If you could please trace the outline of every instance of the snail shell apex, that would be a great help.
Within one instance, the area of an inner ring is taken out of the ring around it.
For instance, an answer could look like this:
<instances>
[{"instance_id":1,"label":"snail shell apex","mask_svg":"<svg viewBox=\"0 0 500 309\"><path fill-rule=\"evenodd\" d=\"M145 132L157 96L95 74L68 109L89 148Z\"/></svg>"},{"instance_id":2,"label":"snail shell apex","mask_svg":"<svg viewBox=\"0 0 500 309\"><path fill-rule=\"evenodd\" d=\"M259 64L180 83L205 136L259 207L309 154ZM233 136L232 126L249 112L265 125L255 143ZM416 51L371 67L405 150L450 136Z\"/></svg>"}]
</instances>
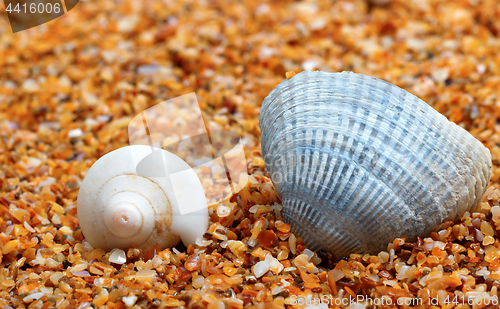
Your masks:
<instances>
[{"instance_id":1,"label":"snail shell apex","mask_svg":"<svg viewBox=\"0 0 500 309\"><path fill-rule=\"evenodd\" d=\"M203 235L208 227L208 211L204 191L198 176L182 159L162 149L156 149L152 157L152 148L147 146L127 146L111 152L102 157L90 168L81 185L77 202L78 219L83 233L88 242L94 247L109 250L116 248L127 249L131 247L146 249L157 244L162 248L176 246L181 239L186 246L195 243L195 239ZM179 207L185 203L197 205L198 210L183 215ZM165 173L156 173L157 176L147 176L137 173L139 161L143 171L151 171L165 169ZM179 171L175 180L183 185L174 184L168 175Z\"/></svg>"},{"instance_id":2,"label":"snail shell apex","mask_svg":"<svg viewBox=\"0 0 500 309\"><path fill-rule=\"evenodd\" d=\"M268 172L283 202L283 217L312 249L324 249L339 258L353 252L374 253L384 249L396 236L411 239L434 232L443 220L454 220L477 205L487 187L491 174L491 156L488 149L466 131L448 120L423 101L403 89L379 79L349 72L333 73L305 71L285 80L273 89L263 102L259 119L262 151Z\"/></svg>"}]
</instances>

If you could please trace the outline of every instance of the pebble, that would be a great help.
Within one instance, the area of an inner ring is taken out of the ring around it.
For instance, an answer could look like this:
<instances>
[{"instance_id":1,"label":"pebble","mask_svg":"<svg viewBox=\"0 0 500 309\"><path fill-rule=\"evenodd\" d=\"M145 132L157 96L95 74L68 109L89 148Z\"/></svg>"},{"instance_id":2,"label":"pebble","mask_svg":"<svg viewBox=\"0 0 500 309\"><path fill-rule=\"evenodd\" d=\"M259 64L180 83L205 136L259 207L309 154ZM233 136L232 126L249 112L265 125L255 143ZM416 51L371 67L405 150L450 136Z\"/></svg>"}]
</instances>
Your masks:
<instances>
[{"instance_id":1,"label":"pebble","mask_svg":"<svg viewBox=\"0 0 500 309\"><path fill-rule=\"evenodd\" d=\"M71 130L68 133L68 137L71 138L77 138L82 136L83 134L82 130L79 128Z\"/></svg>"},{"instance_id":2,"label":"pebble","mask_svg":"<svg viewBox=\"0 0 500 309\"><path fill-rule=\"evenodd\" d=\"M159 71L160 70L160 66L156 64L145 64L147 65L142 65L137 68L137 72L138 74L151 75Z\"/></svg>"},{"instance_id":3,"label":"pebble","mask_svg":"<svg viewBox=\"0 0 500 309\"><path fill-rule=\"evenodd\" d=\"M122 249L114 249L110 256L109 257L109 262L118 264L122 264L126 263L127 259L126 254Z\"/></svg>"},{"instance_id":4,"label":"pebble","mask_svg":"<svg viewBox=\"0 0 500 309\"><path fill-rule=\"evenodd\" d=\"M118 22L117 27L120 32L129 32L133 31L136 27L139 21L139 17L136 13L132 15L123 17L118 20Z\"/></svg>"},{"instance_id":5,"label":"pebble","mask_svg":"<svg viewBox=\"0 0 500 309\"><path fill-rule=\"evenodd\" d=\"M303 255L304 253L307 257L308 262L314 255L314 252L310 251L312 250L306 249L303 251Z\"/></svg>"},{"instance_id":6,"label":"pebble","mask_svg":"<svg viewBox=\"0 0 500 309\"><path fill-rule=\"evenodd\" d=\"M472 119L476 119L479 115L479 110L477 106L476 105L472 105L470 111L470 118Z\"/></svg>"},{"instance_id":7,"label":"pebble","mask_svg":"<svg viewBox=\"0 0 500 309\"><path fill-rule=\"evenodd\" d=\"M140 270L142 271L138 271L135 276L137 280L142 280L146 282L152 282L154 278L155 278L157 274L155 270Z\"/></svg>"},{"instance_id":8,"label":"pebble","mask_svg":"<svg viewBox=\"0 0 500 309\"><path fill-rule=\"evenodd\" d=\"M44 186L51 185L55 183L56 183L56 179L53 177L47 177L47 179L40 181L37 187L37 189L40 189L44 187Z\"/></svg>"},{"instance_id":9,"label":"pebble","mask_svg":"<svg viewBox=\"0 0 500 309\"><path fill-rule=\"evenodd\" d=\"M29 93L33 93L39 91L39 87L37 83L34 79L28 79L26 80L25 80L22 86L22 89L27 92Z\"/></svg>"},{"instance_id":10,"label":"pebble","mask_svg":"<svg viewBox=\"0 0 500 309\"><path fill-rule=\"evenodd\" d=\"M132 307L135 303L137 300L137 296L133 295L125 297L123 297L122 300L124 304L128 307Z\"/></svg>"},{"instance_id":11,"label":"pebble","mask_svg":"<svg viewBox=\"0 0 500 309\"><path fill-rule=\"evenodd\" d=\"M37 300L44 296L45 294L40 292L38 293L34 293L27 296L23 298L23 301L26 302L33 300Z\"/></svg>"},{"instance_id":12,"label":"pebble","mask_svg":"<svg viewBox=\"0 0 500 309\"><path fill-rule=\"evenodd\" d=\"M256 278L259 278L263 276L270 268L269 264L265 261L261 261L259 262L253 266L253 272Z\"/></svg>"},{"instance_id":13,"label":"pebble","mask_svg":"<svg viewBox=\"0 0 500 309\"><path fill-rule=\"evenodd\" d=\"M193 284L192 282L193 287L197 289L202 287L205 283L205 278L202 276L198 276L193 282Z\"/></svg>"},{"instance_id":14,"label":"pebble","mask_svg":"<svg viewBox=\"0 0 500 309\"><path fill-rule=\"evenodd\" d=\"M89 272L87 271L75 271L71 270L71 274L74 276L79 277L89 277L91 276Z\"/></svg>"},{"instance_id":15,"label":"pebble","mask_svg":"<svg viewBox=\"0 0 500 309\"><path fill-rule=\"evenodd\" d=\"M96 117L96 120L99 122L106 123L110 121L111 120L111 116L107 115L100 115Z\"/></svg>"},{"instance_id":16,"label":"pebble","mask_svg":"<svg viewBox=\"0 0 500 309\"><path fill-rule=\"evenodd\" d=\"M4 88L8 88L15 89L17 86L15 82L9 81L5 81L3 85L4 85Z\"/></svg>"},{"instance_id":17,"label":"pebble","mask_svg":"<svg viewBox=\"0 0 500 309\"><path fill-rule=\"evenodd\" d=\"M317 61L309 60L308 61L304 61L302 64L302 68L305 70L310 70L317 69L319 67L319 63Z\"/></svg>"},{"instance_id":18,"label":"pebble","mask_svg":"<svg viewBox=\"0 0 500 309\"><path fill-rule=\"evenodd\" d=\"M217 215L220 217L226 217L231 213L230 208L224 205L220 204L217 208Z\"/></svg>"},{"instance_id":19,"label":"pebble","mask_svg":"<svg viewBox=\"0 0 500 309\"><path fill-rule=\"evenodd\" d=\"M64 276L63 273L59 273L61 272L57 273L56 273L50 276L50 280L52 281L54 285L57 285L60 279Z\"/></svg>"}]
</instances>

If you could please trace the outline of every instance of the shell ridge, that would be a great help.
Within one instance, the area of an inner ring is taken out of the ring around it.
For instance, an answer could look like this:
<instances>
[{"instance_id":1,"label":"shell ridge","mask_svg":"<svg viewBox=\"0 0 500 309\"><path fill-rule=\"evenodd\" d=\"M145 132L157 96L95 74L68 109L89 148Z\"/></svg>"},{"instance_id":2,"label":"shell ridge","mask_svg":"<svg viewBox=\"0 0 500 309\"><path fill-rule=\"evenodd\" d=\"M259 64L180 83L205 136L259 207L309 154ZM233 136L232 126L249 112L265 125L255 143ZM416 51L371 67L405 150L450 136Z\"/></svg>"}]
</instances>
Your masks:
<instances>
[{"instance_id":1,"label":"shell ridge","mask_svg":"<svg viewBox=\"0 0 500 309\"><path fill-rule=\"evenodd\" d=\"M435 150L437 151L446 158L448 157L447 154L448 153L443 152L438 148L436 146ZM410 125L412 125L413 122L415 122L415 117L411 116L410 115L410 119L413 119L413 121L407 120L407 124ZM449 160L451 161L448 161L451 166L453 166L451 163L455 162L453 160ZM429 128L428 130L433 133L437 133L436 132ZM443 143L443 140L441 138L441 144ZM440 137L442 136L438 134L437 134L436 135ZM339 99L339 103L341 104L342 103ZM436 144L440 144L440 143L436 143ZM423 123L420 124L423 125ZM462 153L464 152L462 151L461 151ZM414 130L417 131L419 130ZM451 148L446 148L449 149Z\"/></svg>"},{"instance_id":2,"label":"shell ridge","mask_svg":"<svg viewBox=\"0 0 500 309\"><path fill-rule=\"evenodd\" d=\"M306 204L299 199L295 199L292 195L287 202L283 209L286 210L283 214L284 218L289 222L290 222L292 227L292 231L295 231L297 225L304 219L302 215L304 209ZM304 241L312 238L312 243L319 243L313 240L318 240L318 235L315 233L309 233L311 232L302 234ZM335 236L341 236L338 231L334 228L330 227L326 233L333 234L338 234Z\"/></svg>"},{"instance_id":3,"label":"shell ridge","mask_svg":"<svg viewBox=\"0 0 500 309\"><path fill-rule=\"evenodd\" d=\"M333 197L327 196L327 198L332 204L336 203L337 199L340 197L344 197L344 201L348 201L349 199L350 198L346 196L346 190L349 190L349 186L350 187L354 184L351 179L348 180L343 182L342 185L344 186L337 187L339 186L333 187L332 185L333 192L331 191L332 195L336 190L336 194ZM346 172L346 166L344 165L342 176L343 174L343 177L347 177L349 174L351 178L355 175L351 170L357 169L354 167L351 167L355 164L351 164ZM370 172L365 170L364 172L366 177L370 177ZM337 209L342 210L343 206L344 205L337 205ZM345 160L349 160L348 159L342 156L337 157ZM390 191L392 190L390 186L386 186L389 190L386 191ZM357 168L358 173L360 173L360 169L358 169Z\"/></svg>"},{"instance_id":4,"label":"shell ridge","mask_svg":"<svg viewBox=\"0 0 500 309\"><path fill-rule=\"evenodd\" d=\"M413 185L412 187L414 187Z\"/></svg>"},{"instance_id":5,"label":"shell ridge","mask_svg":"<svg viewBox=\"0 0 500 309\"><path fill-rule=\"evenodd\" d=\"M460 196L463 194L459 193L464 191L462 190L456 189L453 191L457 194L456 195ZM400 134L404 136L409 134L409 132L405 130L403 130ZM447 164L447 168L451 168L453 169L455 168L454 165ZM396 126L393 122L392 124L391 122L390 127L392 129L396 128ZM353 127L353 123L351 118L349 126L351 128ZM460 177L460 175L455 172L457 171L454 171L455 177ZM390 139L386 136L386 142ZM465 199L461 198L460 201L462 201ZM421 157L422 161L424 158ZM379 115L378 117L380 118L381 116ZM469 191L467 188L467 192ZM441 168L444 169L444 167ZM444 161L439 161L442 162Z\"/></svg>"},{"instance_id":6,"label":"shell ridge","mask_svg":"<svg viewBox=\"0 0 500 309\"><path fill-rule=\"evenodd\" d=\"M284 216L291 222L292 230L294 226L293 222L302 223L304 220L308 222L308 226L312 227L316 225L321 228L321 227L326 228L323 234L311 233L307 233L311 238L323 239L325 235L324 234L336 235L335 239L339 240L343 239L346 232L350 236L357 235L359 230L357 230L353 224L348 224L342 228L338 225L350 219L341 220L336 213L331 213L330 216L332 216L336 219L330 221L330 225L319 225L320 222L311 222L307 216L303 215L304 211L307 207L307 203L300 199L304 196L297 192L286 192L286 196L290 199L291 205L287 205L287 207L283 207L284 211ZM356 237L347 237L354 239L347 240L344 244L353 243L358 243L356 247L361 247L361 245L356 239ZM315 231L311 227L310 231ZM340 248L337 249L341 252Z\"/></svg>"},{"instance_id":7,"label":"shell ridge","mask_svg":"<svg viewBox=\"0 0 500 309\"><path fill-rule=\"evenodd\" d=\"M406 100L410 99L414 102L411 103L415 103L417 104L412 104L408 106L413 109L415 111L412 107L425 109L425 111L428 111L433 108L431 107L423 101L417 97L411 94L396 86L392 85L391 85L391 94L392 94L397 98L401 97L394 92L396 91L392 91L394 88L398 92L404 96L400 99L399 99L399 103L404 104ZM437 120L441 123L450 123L445 117L441 115L436 115L438 116L442 116L437 118ZM427 124L432 124L435 128L435 123L430 122ZM365 89L366 87L362 87L364 88L359 88L361 89ZM474 144L477 144L477 141L475 141ZM403 109L403 113L405 112ZM368 87L370 90L371 88Z\"/></svg>"},{"instance_id":8,"label":"shell ridge","mask_svg":"<svg viewBox=\"0 0 500 309\"><path fill-rule=\"evenodd\" d=\"M481 159L490 160L487 157L478 155L481 152L477 140L473 139L471 135L462 128L449 121L442 115L438 113L434 113L435 118L432 122L432 126L429 126L428 129L433 131L438 138L442 138L442 141L448 145L445 149L449 149L455 147L461 150L462 154L468 157L473 165L480 171L485 161ZM486 181L490 181L483 175L479 175L481 180L480 184L476 188L476 192ZM412 95L414 97L410 97L413 101L427 105L426 103L417 97ZM444 135L448 136L457 143L453 144L442 137ZM438 149L439 152L444 152L444 149ZM475 160L475 158L479 158L482 162ZM441 129L441 133L437 131ZM453 130L449 127L455 128ZM429 117L423 117L426 119ZM445 134L442 134L444 130ZM464 137L466 141L463 141ZM429 106L429 108L433 108Z\"/></svg>"},{"instance_id":9,"label":"shell ridge","mask_svg":"<svg viewBox=\"0 0 500 309\"><path fill-rule=\"evenodd\" d=\"M345 136L347 136L348 135L344 135L344 140L342 143L344 151L343 152L345 152L345 148L348 146L345 141ZM431 169L427 169L434 174L433 178L437 177L433 170ZM428 177L427 173L425 173L422 177L425 179L429 178ZM393 150L398 148L396 147L390 147ZM426 157L429 152L430 154L430 149L425 155ZM399 160L402 158L398 157L397 160ZM307 147L302 145L301 145L300 147ZM393 139L392 141L397 142L397 141ZM342 130L338 130L340 134L341 131ZM382 143L380 147L382 147L383 144ZM412 159L415 159L415 157L412 157ZM389 139L388 137L385 138ZM419 175L418 172L417 175ZM341 152L343 151L339 151Z\"/></svg>"}]
</instances>

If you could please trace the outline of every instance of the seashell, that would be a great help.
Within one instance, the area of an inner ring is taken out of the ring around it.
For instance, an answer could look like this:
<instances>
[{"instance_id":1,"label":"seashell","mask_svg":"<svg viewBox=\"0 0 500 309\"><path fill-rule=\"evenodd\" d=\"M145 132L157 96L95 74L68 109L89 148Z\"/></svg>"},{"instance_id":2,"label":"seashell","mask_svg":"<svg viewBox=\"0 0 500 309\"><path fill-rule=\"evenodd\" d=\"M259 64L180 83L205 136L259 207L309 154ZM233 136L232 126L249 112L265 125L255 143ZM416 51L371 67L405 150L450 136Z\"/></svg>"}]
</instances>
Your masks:
<instances>
[{"instance_id":1,"label":"seashell","mask_svg":"<svg viewBox=\"0 0 500 309\"><path fill-rule=\"evenodd\" d=\"M306 71L284 81L274 88L263 102L260 115L261 143L266 168L283 202L283 218L311 249L324 249L337 258L353 253L375 253L385 249L388 243L398 236L411 240L436 230L444 220L454 220L477 205L489 182L492 165L490 151L465 130L451 122L417 97L398 87L379 79L349 72L333 73Z\"/></svg>"},{"instance_id":2,"label":"seashell","mask_svg":"<svg viewBox=\"0 0 500 309\"><path fill-rule=\"evenodd\" d=\"M125 249L132 247L146 249L157 244L162 248L176 246L181 239L185 245L194 244L197 237L201 237L208 229L208 210L204 190L198 177L185 161L167 151L161 149L135 145L121 148L105 155L93 164L83 180L78 194L77 207L78 219L85 238L93 247L108 250L116 248ZM186 211L185 205L191 208Z\"/></svg>"}]
</instances>

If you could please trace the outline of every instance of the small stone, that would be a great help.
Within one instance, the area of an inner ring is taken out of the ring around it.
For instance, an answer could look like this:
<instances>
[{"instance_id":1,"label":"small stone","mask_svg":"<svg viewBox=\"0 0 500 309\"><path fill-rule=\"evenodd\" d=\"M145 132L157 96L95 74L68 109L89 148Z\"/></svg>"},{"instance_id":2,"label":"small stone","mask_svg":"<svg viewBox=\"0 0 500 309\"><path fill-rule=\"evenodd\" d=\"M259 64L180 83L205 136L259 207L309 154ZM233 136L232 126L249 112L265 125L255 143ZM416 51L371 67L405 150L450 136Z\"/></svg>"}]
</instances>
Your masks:
<instances>
[{"instance_id":1,"label":"small stone","mask_svg":"<svg viewBox=\"0 0 500 309\"><path fill-rule=\"evenodd\" d=\"M310 251L312 250L306 249L303 251L303 255L304 254L306 255L308 260L309 260L314 256L314 252Z\"/></svg>"},{"instance_id":2,"label":"small stone","mask_svg":"<svg viewBox=\"0 0 500 309\"><path fill-rule=\"evenodd\" d=\"M159 71L161 67L156 64L145 64L147 65L142 65L137 68L137 72L138 74L151 75Z\"/></svg>"},{"instance_id":3,"label":"small stone","mask_svg":"<svg viewBox=\"0 0 500 309\"><path fill-rule=\"evenodd\" d=\"M25 80L22 86L23 90L29 93L33 93L39 91L39 87L37 83L34 79L29 79Z\"/></svg>"},{"instance_id":4,"label":"small stone","mask_svg":"<svg viewBox=\"0 0 500 309\"><path fill-rule=\"evenodd\" d=\"M97 116L96 119L99 122L106 123L110 121L111 120L111 116L107 115L99 115L101 116Z\"/></svg>"},{"instance_id":5,"label":"small stone","mask_svg":"<svg viewBox=\"0 0 500 309\"><path fill-rule=\"evenodd\" d=\"M114 73L112 69L110 68L105 68L101 71L100 76L100 78L104 81L109 82L113 80Z\"/></svg>"},{"instance_id":6,"label":"small stone","mask_svg":"<svg viewBox=\"0 0 500 309\"><path fill-rule=\"evenodd\" d=\"M345 276L343 272L337 269L332 269L332 270L328 272L328 275L331 280L335 281L335 282L339 280Z\"/></svg>"},{"instance_id":7,"label":"small stone","mask_svg":"<svg viewBox=\"0 0 500 309\"><path fill-rule=\"evenodd\" d=\"M311 70L315 69L319 67L319 63L317 61L307 60L309 61L304 61L302 64L302 68L305 70Z\"/></svg>"},{"instance_id":8,"label":"small stone","mask_svg":"<svg viewBox=\"0 0 500 309\"><path fill-rule=\"evenodd\" d=\"M155 270L142 270L138 272L137 272L135 276L137 280L141 280L147 282L152 282L156 275L157 274Z\"/></svg>"},{"instance_id":9,"label":"small stone","mask_svg":"<svg viewBox=\"0 0 500 309\"><path fill-rule=\"evenodd\" d=\"M41 165L42 161L40 159L32 157L29 157L27 161L28 162L22 161L21 160L21 164L26 168L26 172L29 174L33 173L36 169L37 168Z\"/></svg>"},{"instance_id":10,"label":"small stone","mask_svg":"<svg viewBox=\"0 0 500 309\"><path fill-rule=\"evenodd\" d=\"M482 222L481 223L481 232L487 236L494 236L494 230L490 224L488 222L484 221Z\"/></svg>"},{"instance_id":11,"label":"small stone","mask_svg":"<svg viewBox=\"0 0 500 309\"><path fill-rule=\"evenodd\" d=\"M91 276L89 272L84 270L82 271L75 271L71 270L71 274L74 276L79 277L89 277Z\"/></svg>"},{"instance_id":12,"label":"small stone","mask_svg":"<svg viewBox=\"0 0 500 309\"><path fill-rule=\"evenodd\" d=\"M203 286L205 282L205 278L202 276L198 276L193 282L192 284L194 288L199 288L203 287Z\"/></svg>"},{"instance_id":13,"label":"small stone","mask_svg":"<svg viewBox=\"0 0 500 309\"><path fill-rule=\"evenodd\" d=\"M269 264L265 261L260 261L262 262L258 262L253 268L253 272L256 278L259 278L269 271Z\"/></svg>"},{"instance_id":14,"label":"small stone","mask_svg":"<svg viewBox=\"0 0 500 309\"><path fill-rule=\"evenodd\" d=\"M135 303L137 300L137 296L133 295L125 297L123 297L122 300L124 304L128 307L132 307Z\"/></svg>"},{"instance_id":15,"label":"small stone","mask_svg":"<svg viewBox=\"0 0 500 309\"><path fill-rule=\"evenodd\" d=\"M284 290L279 286L275 286L272 290L271 292L273 296L274 295L281 293Z\"/></svg>"},{"instance_id":16,"label":"small stone","mask_svg":"<svg viewBox=\"0 0 500 309\"><path fill-rule=\"evenodd\" d=\"M186 261L184 267L189 271L201 270L202 262L199 256L195 254L193 255L191 255Z\"/></svg>"},{"instance_id":17,"label":"small stone","mask_svg":"<svg viewBox=\"0 0 500 309\"><path fill-rule=\"evenodd\" d=\"M139 21L139 17L136 15L129 15L131 16L126 16L119 19L117 27L120 32L129 32L133 31L136 27Z\"/></svg>"},{"instance_id":18,"label":"small stone","mask_svg":"<svg viewBox=\"0 0 500 309\"><path fill-rule=\"evenodd\" d=\"M231 213L231 209L230 208L222 204L218 206L217 210L217 214L220 218L225 217L226 217Z\"/></svg>"},{"instance_id":19,"label":"small stone","mask_svg":"<svg viewBox=\"0 0 500 309\"><path fill-rule=\"evenodd\" d=\"M500 213L500 206L493 206L491 209L492 216L492 220L495 222L496 222L500 221L500 217L499 219Z\"/></svg>"},{"instance_id":20,"label":"small stone","mask_svg":"<svg viewBox=\"0 0 500 309\"><path fill-rule=\"evenodd\" d=\"M126 254L123 250L119 249L114 249L110 256L109 257L109 262L119 264L123 264L127 262Z\"/></svg>"},{"instance_id":21,"label":"small stone","mask_svg":"<svg viewBox=\"0 0 500 309\"><path fill-rule=\"evenodd\" d=\"M37 300L44 296L46 294L39 292L38 293L34 293L27 296L23 298L24 303L25 302L28 302L32 300Z\"/></svg>"},{"instance_id":22,"label":"small stone","mask_svg":"<svg viewBox=\"0 0 500 309\"><path fill-rule=\"evenodd\" d=\"M449 76L449 69L445 67L446 68L436 69L432 72L432 77L435 81L439 83L443 83Z\"/></svg>"},{"instance_id":23,"label":"small stone","mask_svg":"<svg viewBox=\"0 0 500 309\"><path fill-rule=\"evenodd\" d=\"M68 137L71 138L77 138L82 136L83 134L82 130L79 128L71 130L68 133Z\"/></svg>"},{"instance_id":24,"label":"small stone","mask_svg":"<svg viewBox=\"0 0 500 309\"><path fill-rule=\"evenodd\" d=\"M477 106L476 105L472 105L470 111L470 118L472 119L476 119L479 115L479 110Z\"/></svg>"},{"instance_id":25,"label":"small stone","mask_svg":"<svg viewBox=\"0 0 500 309\"><path fill-rule=\"evenodd\" d=\"M483 240L483 245L485 246L490 245L495 243L495 239L491 236L485 236L485 238Z\"/></svg>"},{"instance_id":26,"label":"small stone","mask_svg":"<svg viewBox=\"0 0 500 309\"><path fill-rule=\"evenodd\" d=\"M62 264L64 269L68 269L66 268L71 267L72 264L66 259L64 260L63 260Z\"/></svg>"},{"instance_id":27,"label":"small stone","mask_svg":"<svg viewBox=\"0 0 500 309\"><path fill-rule=\"evenodd\" d=\"M63 276L63 274L59 272L60 273L56 273L50 276L50 280L52 281L54 285L57 285L59 281Z\"/></svg>"}]
</instances>

